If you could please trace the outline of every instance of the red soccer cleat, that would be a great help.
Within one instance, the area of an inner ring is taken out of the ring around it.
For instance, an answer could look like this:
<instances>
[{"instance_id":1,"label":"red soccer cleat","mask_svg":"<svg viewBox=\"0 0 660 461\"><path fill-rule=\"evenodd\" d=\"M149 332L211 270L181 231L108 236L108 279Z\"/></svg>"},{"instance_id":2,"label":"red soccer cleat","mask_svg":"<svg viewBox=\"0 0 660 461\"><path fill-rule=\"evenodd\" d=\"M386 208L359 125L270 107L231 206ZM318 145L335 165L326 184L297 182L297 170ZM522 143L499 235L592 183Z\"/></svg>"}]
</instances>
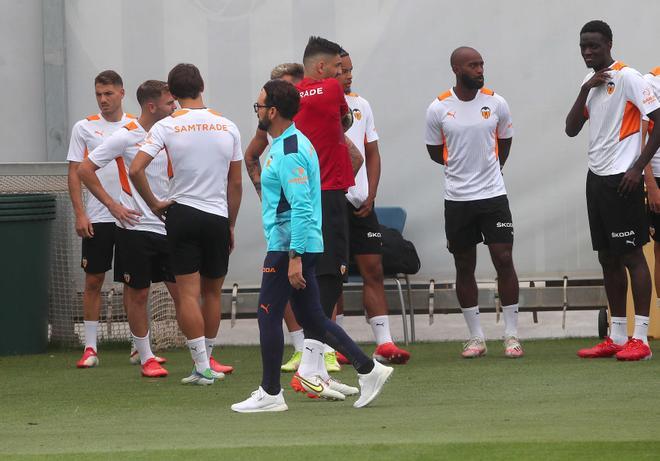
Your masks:
<instances>
[{"instance_id":1,"label":"red soccer cleat","mask_svg":"<svg viewBox=\"0 0 660 461\"><path fill-rule=\"evenodd\" d=\"M214 371L220 373L224 373L225 375L230 374L234 371L234 367L227 365L220 364L212 355L209 360L210 364L210 368Z\"/></svg>"},{"instance_id":2,"label":"red soccer cleat","mask_svg":"<svg viewBox=\"0 0 660 461\"><path fill-rule=\"evenodd\" d=\"M337 351L336 352L336 357L339 364L346 365L350 365L351 363L344 355Z\"/></svg>"},{"instance_id":3,"label":"red soccer cleat","mask_svg":"<svg viewBox=\"0 0 660 461\"><path fill-rule=\"evenodd\" d=\"M373 353L373 358L379 362L383 363L402 364L406 364L410 357L410 353L407 351L399 348L392 342L379 345Z\"/></svg>"},{"instance_id":4,"label":"red soccer cleat","mask_svg":"<svg viewBox=\"0 0 660 461\"><path fill-rule=\"evenodd\" d=\"M76 363L77 368L90 368L95 367L100 363L97 356L97 352L91 347L87 347L84 351L83 355L80 360Z\"/></svg>"},{"instance_id":5,"label":"red soccer cleat","mask_svg":"<svg viewBox=\"0 0 660 461\"><path fill-rule=\"evenodd\" d=\"M616 360L627 361L649 360L653 356L649 345L638 339L631 338L616 355Z\"/></svg>"},{"instance_id":6,"label":"red soccer cleat","mask_svg":"<svg viewBox=\"0 0 660 461\"><path fill-rule=\"evenodd\" d=\"M154 378L155 377L165 377L168 375L168 371L163 367L160 364L155 357L151 357L153 358L148 359L142 367L142 376Z\"/></svg>"},{"instance_id":7,"label":"red soccer cleat","mask_svg":"<svg viewBox=\"0 0 660 461\"><path fill-rule=\"evenodd\" d=\"M603 358L615 356L619 352L623 350L624 346L616 344L607 336L604 341L591 348L580 349L577 353L578 356L582 358Z\"/></svg>"}]
</instances>

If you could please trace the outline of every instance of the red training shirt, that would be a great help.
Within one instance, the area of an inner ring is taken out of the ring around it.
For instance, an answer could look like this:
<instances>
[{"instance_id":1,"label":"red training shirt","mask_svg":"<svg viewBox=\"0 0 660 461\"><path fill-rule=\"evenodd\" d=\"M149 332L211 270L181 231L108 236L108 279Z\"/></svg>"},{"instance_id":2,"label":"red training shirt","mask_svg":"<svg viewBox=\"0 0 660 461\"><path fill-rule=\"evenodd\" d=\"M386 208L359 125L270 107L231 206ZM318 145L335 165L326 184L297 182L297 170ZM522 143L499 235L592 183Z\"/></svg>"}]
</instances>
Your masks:
<instances>
[{"instance_id":1,"label":"red training shirt","mask_svg":"<svg viewBox=\"0 0 660 461\"><path fill-rule=\"evenodd\" d=\"M343 91L338 81L333 78L317 80L306 77L296 86L300 93L301 98L299 111L294 118L296 126L311 142L318 154L320 169L322 190L346 190L355 184L351 161L345 141L341 119L349 110Z\"/></svg>"}]
</instances>

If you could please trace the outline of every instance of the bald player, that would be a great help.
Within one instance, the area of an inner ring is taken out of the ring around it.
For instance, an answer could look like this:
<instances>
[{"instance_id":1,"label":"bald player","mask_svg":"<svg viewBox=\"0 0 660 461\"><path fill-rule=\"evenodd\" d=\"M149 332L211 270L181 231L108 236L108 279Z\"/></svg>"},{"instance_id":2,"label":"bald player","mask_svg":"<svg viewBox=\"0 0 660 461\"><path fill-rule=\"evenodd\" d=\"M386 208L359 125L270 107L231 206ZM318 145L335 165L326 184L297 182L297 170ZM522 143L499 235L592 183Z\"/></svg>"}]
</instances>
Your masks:
<instances>
[{"instance_id":1,"label":"bald player","mask_svg":"<svg viewBox=\"0 0 660 461\"><path fill-rule=\"evenodd\" d=\"M454 258L456 270L456 294L471 336L464 346L462 354L463 358L473 358L485 355L487 351L484 334L479 319L478 290L475 277L476 257L476 244L483 241L488 247L497 275L499 296L501 300L505 326L504 353L506 357L515 358L523 356L523 350L518 339L517 327L519 292L518 280L512 259L513 235L513 223L501 170L509 155L513 133L510 111L505 99L484 87L484 60L478 51L469 47L459 47L451 54L450 65L456 77L455 86L439 95L429 106L426 115L426 144L431 160L445 167L445 227L448 249Z\"/></svg>"}]
</instances>

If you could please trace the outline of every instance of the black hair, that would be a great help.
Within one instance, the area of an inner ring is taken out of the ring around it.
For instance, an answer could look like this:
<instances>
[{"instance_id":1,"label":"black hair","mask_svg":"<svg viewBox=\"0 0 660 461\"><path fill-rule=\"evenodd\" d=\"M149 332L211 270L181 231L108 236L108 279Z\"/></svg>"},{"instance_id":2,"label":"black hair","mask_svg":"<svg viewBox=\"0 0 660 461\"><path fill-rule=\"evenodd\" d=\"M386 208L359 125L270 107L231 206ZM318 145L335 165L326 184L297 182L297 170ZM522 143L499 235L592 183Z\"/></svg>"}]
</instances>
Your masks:
<instances>
[{"instance_id":1,"label":"black hair","mask_svg":"<svg viewBox=\"0 0 660 461\"><path fill-rule=\"evenodd\" d=\"M334 42L317 36L310 36L308 43L306 46L303 57L303 64L307 64L308 60L321 54L332 55L340 55L342 50L341 46Z\"/></svg>"},{"instance_id":2,"label":"black hair","mask_svg":"<svg viewBox=\"0 0 660 461\"><path fill-rule=\"evenodd\" d=\"M608 24L601 20L593 20L588 22L584 25L580 31L580 35L584 33L600 33L607 41L612 42L613 38L613 34L611 29Z\"/></svg>"},{"instance_id":3,"label":"black hair","mask_svg":"<svg viewBox=\"0 0 660 461\"><path fill-rule=\"evenodd\" d=\"M284 80L278 79L267 81L263 88L266 94L265 105L275 107L283 118L290 120L295 116L299 109L300 101L300 95L298 90L290 83Z\"/></svg>"},{"instance_id":4,"label":"black hair","mask_svg":"<svg viewBox=\"0 0 660 461\"><path fill-rule=\"evenodd\" d=\"M349 53L344 48L340 48L340 57L343 58L349 56Z\"/></svg>"},{"instance_id":5,"label":"black hair","mask_svg":"<svg viewBox=\"0 0 660 461\"><path fill-rule=\"evenodd\" d=\"M123 87L123 81L121 77L118 73L113 70L106 70L101 72L95 77L94 84L111 85L117 86L119 87Z\"/></svg>"},{"instance_id":6,"label":"black hair","mask_svg":"<svg viewBox=\"0 0 660 461\"><path fill-rule=\"evenodd\" d=\"M186 98L193 99L197 98L204 89L204 83L199 70L194 64L179 63L169 72L167 83L171 94L177 98Z\"/></svg>"}]
</instances>

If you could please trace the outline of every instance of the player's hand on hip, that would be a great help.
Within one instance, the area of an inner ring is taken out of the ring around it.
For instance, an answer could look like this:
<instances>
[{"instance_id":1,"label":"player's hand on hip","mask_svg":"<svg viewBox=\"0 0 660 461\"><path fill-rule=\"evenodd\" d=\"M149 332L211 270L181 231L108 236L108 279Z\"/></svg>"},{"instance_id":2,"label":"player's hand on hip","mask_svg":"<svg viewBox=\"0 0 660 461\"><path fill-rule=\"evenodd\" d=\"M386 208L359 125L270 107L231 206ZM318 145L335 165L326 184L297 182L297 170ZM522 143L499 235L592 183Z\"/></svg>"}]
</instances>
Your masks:
<instances>
[{"instance_id":1,"label":"player's hand on hip","mask_svg":"<svg viewBox=\"0 0 660 461\"><path fill-rule=\"evenodd\" d=\"M83 214L76 217L75 229L78 236L85 238L92 238L94 234L93 227L87 216Z\"/></svg>"},{"instance_id":2,"label":"player's hand on hip","mask_svg":"<svg viewBox=\"0 0 660 461\"><path fill-rule=\"evenodd\" d=\"M583 88L590 89L597 87L607 82L611 79L609 72L610 68L606 68L598 71L586 82L583 84Z\"/></svg>"},{"instance_id":3,"label":"player's hand on hip","mask_svg":"<svg viewBox=\"0 0 660 461\"><path fill-rule=\"evenodd\" d=\"M619 185L618 190L619 194L623 196L627 196L631 192L638 186L641 180L642 175L641 170L634 167L632 167L625 173Z\"/></svg>"},{"instance_id":4,"label":"player's hand on hip","mask_svg":"<svg viewBox=\"0 0 660 461\"><path fill-rule=\"evenodd\" d=\"M117 203L109 209L112 215L124 226L128 225L133 226L137 224L141 215L139 211L127 208Z\"/></svg>"},{"instance_id":5,"label":"player's hand on hip","mask_svg":"<svg viewBox=\"0 0 660 461\"><path fill-rule=\"evenodd\" d=\"M294 289L301 290L306 288L306 282L302 274L302 258L298 257L298 258L289 259L288 275L289 281L291 285Z\"/></svg>"},{"instance_id":6,"label":"player's hand on hip","mask_svg":"<svg viewBox=\"0 0 660 461\"><path fill-rule=\"evenodd\" d=\"M168 209L174 202L170 200L164 201L157 201L151 208L152 212L162 221L164 222L166 217L167 211Z\"/></svg>"}]
</instances>

